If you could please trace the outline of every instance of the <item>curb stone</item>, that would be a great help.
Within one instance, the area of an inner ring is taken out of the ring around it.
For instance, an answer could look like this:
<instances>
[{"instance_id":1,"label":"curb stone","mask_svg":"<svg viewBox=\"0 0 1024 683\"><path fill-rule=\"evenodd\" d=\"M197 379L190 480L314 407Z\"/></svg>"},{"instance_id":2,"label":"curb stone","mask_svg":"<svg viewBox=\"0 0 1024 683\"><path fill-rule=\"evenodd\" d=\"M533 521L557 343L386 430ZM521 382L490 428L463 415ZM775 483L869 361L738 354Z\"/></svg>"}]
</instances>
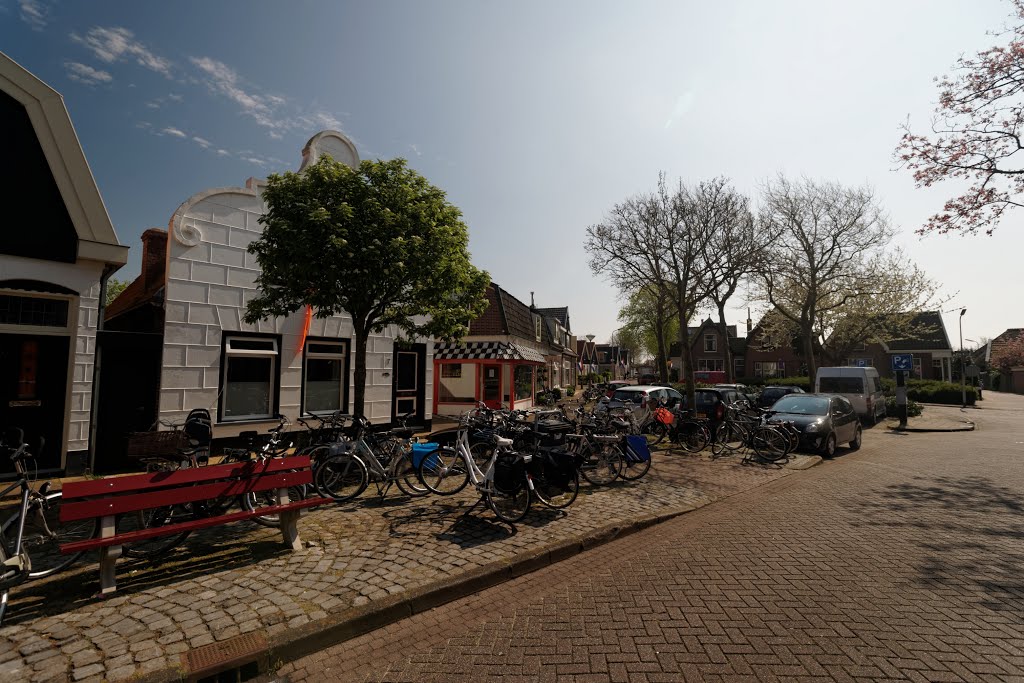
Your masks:
<instances>
[{"instance_id":1,"label":"curb stone","mask_svg":"<svg viewBox=\"0 0 1024 683\"><path fill-rule=\"evenodd\" d=\"M298 626L276 636L263 632L269 642L274 644L258 658L261 664L267 661L273 670L284 664L420 613L559 562L591 549L695 510L698 506L687 505L659 514L645 515L625 523L619 522L607 525L578 538L549 545L543 548L523 553L509 560L499 561L461 573L441 582L437 581L411 588L407 591L344 610L317 621ZM228 670L231 666L222 666L200 671L189 671L184 657L179 667L165 669L134 679L133 683L161 683L184 680L193 681Z\"/></svg>"}]
</instances>

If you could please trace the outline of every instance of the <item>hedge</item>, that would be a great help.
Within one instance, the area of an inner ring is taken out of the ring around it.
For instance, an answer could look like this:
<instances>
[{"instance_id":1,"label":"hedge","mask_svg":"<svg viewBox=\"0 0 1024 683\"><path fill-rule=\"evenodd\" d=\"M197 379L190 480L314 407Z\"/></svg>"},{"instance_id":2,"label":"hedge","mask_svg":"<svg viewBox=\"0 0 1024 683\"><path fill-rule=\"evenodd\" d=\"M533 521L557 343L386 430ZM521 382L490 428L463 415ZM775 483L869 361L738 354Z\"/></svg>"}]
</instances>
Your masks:
<instances>
[{"instance_id":1,"label":"hedge","mask_svg":"<svg viewBox=\"0 0 1024 683\"><path fill-rule=\"evenodd\" d=\"M960 405L963 399L961 384L934 380L919 380L909 379L907 383L907 397L919 402L955 405ZM887 378L881 378L884 393L888 396L895 396L895 380ZM977 393L975 388L971 386L966 386L966 400L968 405L974 405L977 399Z\"/></svg>"},{"instance_id":2,"label":"hedge","mask_svg":"<svg viewBox=\"0 0 1024 683\"><path fill-rule=\"evenodd\" d=\"M921 415L923 411L923 407L918 403L908 398L907 405L907 411L908 417L916 417ZM893 417L898 415L898 409L895 397L893 396L887 396L885 400L886 404L886 415L889 417Z\"/></svg>"}]
</instances>

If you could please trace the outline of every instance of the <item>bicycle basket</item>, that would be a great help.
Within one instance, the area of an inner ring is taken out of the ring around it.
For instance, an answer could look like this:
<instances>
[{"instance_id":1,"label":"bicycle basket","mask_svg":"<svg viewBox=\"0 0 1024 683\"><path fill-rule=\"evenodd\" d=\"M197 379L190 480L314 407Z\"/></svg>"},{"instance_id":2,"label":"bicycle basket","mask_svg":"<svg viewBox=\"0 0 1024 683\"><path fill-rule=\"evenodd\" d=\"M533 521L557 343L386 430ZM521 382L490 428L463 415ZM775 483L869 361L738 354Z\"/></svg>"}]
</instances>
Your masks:
<instances>
[{"instance_id":1,"label":"bicycle basket","mask_svg":"<svg viewBox=\"0 0 1024 683\"><path fill-rule=\"evenodd\" d=\"M154 431L150 432L136 432L128 434L126 454L130 457L148 458L157 457L173 457L178 456L189 447L186 434L179 431Z\"/></svg>"},{"instance_id":2,"label":"bicycle basket","mask_svg":"<svg viewBox=\"0 0 1024 683\"><path fill-rule=\"evenodd\" d=\"M651 455L649 447L645 437L637 435L630 435L626 437L626 461L634 463L645 462L651 460Z\"/></svg>"},{"instance_id":3,"label":"bicycle basket","mask_svg":"<svg viewBox=\"0 0 1024 683\"><path fill-rule=\"evenodd\" d=\"M526 465L522 457L515 452L499 453L494 464L494 488L503 494L512 495L518 493L525 484Z\"/></svg>"},{"instance_id":4,"label":"bicycle basket","mask_svg":"<svg viewBox=\"0 0 1024 683\"><path fill-rule=\"evenodd\" d=\"M674 419L672 412L668 409L664 407L659 407L654 412L654 418L659 422L666 425L670 425L673 423Z\"/></svg>"},{"instance_id":5,"label":"bicycle basket","mask_svg":"<svg viewBox=\"0 0 1024 683\"><path fill-rule=\"evenodd\" d=\"M575 431L575 424L559 420L544 420L536 422L534 426L539 439L539 446L548 448L564 446L567 440L566 435Z\"/></svg>"}]
</instances>

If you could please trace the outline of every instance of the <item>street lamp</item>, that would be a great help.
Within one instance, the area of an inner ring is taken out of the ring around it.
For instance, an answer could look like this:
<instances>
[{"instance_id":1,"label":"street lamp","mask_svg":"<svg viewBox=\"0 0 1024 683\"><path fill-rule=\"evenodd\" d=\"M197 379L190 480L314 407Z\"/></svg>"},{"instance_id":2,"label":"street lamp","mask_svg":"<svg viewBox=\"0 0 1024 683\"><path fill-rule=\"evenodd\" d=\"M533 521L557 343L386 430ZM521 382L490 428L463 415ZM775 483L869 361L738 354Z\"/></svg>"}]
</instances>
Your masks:
<instances>
[{"instance_id":1,"label":"street lamp","mask_svg":"<svg viewBox=\"0 0 1024 683\"><path fill-rule=\"evenodd\" d=\"M965 366L963 348L962 323L962 319L966 312L967 308L962 308L960 312L959 321L960 347L961 373L962 404L962 408L966 408Z\"/></svg>"}]
</instances>

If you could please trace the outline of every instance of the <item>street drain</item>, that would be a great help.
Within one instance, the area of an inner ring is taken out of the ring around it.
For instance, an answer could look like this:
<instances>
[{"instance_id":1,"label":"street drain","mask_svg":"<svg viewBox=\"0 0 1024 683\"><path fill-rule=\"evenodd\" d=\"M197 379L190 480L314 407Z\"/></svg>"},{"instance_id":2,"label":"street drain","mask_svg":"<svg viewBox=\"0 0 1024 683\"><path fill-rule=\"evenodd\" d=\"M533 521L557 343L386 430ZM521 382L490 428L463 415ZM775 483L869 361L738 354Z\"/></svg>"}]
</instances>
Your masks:
<instances>
[{"instance_id":1,"label":"street drain","mask_svg":"<svg viewBox=\"0 0 1024 683\"><path fill-rule=\"evenodd\" d=\"M190 681L215 680L244 680L252 676L252 671L260 670L260 660L265 658L267 649L266 639L263 634L255 632L237 636L221 641L192 649L182 655L183 663L187 669Z\"/></svg>"}]
</instances>

